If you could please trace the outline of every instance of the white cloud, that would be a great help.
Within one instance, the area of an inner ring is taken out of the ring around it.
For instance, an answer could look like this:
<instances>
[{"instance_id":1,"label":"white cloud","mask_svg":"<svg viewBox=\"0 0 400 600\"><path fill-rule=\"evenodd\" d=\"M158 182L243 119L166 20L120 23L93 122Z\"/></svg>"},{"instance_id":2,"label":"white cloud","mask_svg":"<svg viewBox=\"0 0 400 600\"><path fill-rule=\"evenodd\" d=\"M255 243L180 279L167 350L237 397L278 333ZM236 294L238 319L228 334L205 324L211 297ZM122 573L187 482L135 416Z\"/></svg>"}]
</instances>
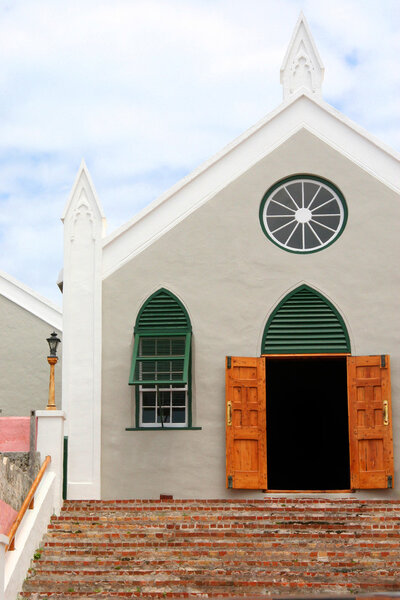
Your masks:
<instances>
[{"instance_id":1,"label":"white cloud","mask_svg":"<svg viewBox=\"0 0 400 600\"><path fill-rule=\"evenodd\" d=\"M333 2L314 0L178 0L34 0L0 1L0 234L1 268L59 303L55 280L62 263L62 227L59 220L81 159L85 157L111 228L123 223L154 198L280 103L279 69L300 10L304 10L326 69L324 87L325 98L388 144L400 149L400 107L398 102L400 82L398 73L400 1L396 0L337 0Z\"/></svg>"}]
</instances>

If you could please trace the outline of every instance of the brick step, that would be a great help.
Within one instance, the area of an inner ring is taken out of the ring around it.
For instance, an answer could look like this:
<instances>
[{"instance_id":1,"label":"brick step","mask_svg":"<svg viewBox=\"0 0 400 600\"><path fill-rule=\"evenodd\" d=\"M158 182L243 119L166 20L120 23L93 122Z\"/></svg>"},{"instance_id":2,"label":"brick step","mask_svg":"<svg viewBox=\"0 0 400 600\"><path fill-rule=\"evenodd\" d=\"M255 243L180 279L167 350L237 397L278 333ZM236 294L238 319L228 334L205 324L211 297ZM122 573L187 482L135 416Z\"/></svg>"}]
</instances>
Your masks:
<instances>
[{"instance_id":1,"label":"brick step","mask_svg":"<svg viewBox=\"0 0 400 600\"><path fill-rule=\"evenodd\" d=\"M389 531L400 534L400 520L390 523L384 520L377 522L346 523L345 521L280 521L276 522L260 521L238 523L235 519L227 522L215 522L183 521L165 522L158 519L150 522L122 522L86 523L88 522L67 524L61 523L54 523L49 525L48 530L56 535L77 534L86 533L90 535L98 533L99 535L110 534L119 534L122 530L126 535L130 535L139 529L141 533L173 531L197 532L206 531L214 532L223 531L245 531L252 534L260 530L264 531L277 530L281 531L288 529L298 531L311 530L335 531L339 530L357 533L361 532Z\"/></svg>"},{"instance_id":2,"label":"brick step","mask_svg":"<svg viewBox=\"0 0 400 600\"><path fill-rule=\"evenodd\" d=\"M358 503L348 504L345 502L340 502L333 504L321 504L303 505L299 504L279 505L263 502L256 504L251 504L247 503L243 504L233 502L229 504L219 505L183 504L174 504L158 503L153 505L132 503L130 504L113 504L98 506L77 504L73 506L69 505L63 507L61 515L81 514L94 513L92 514L127 513L132 511L151 514L158 511L174 513L189 512L196 512L200 514L233 512L242 513L272 513L293 512L298 513L322 511L326 513L334 513L335 511L351 513L358 512L368 514L373 514L379 512L383 512L386 514L400 514L400 503L388 506L383 504L377 504L373 506Z\"/></svg>"},{"instance_id":3,"label":"brick step","mask_svg":"<svg viewBox=\"0 0 400 600\"><path fill-rule=\"evenodd\" d=\"M277 583L271 582L260 591L251 590L247 587L242 588L236 587L230 591L225 588L205 592L204 590L174 591L159 590L153 591L141 590L117 592L108 592L106 596L96 590L87 591L83 595L79 592L36 592L32 594L28 592L22 592L18 598L27 598L31 600L64 600L68 598L75 600L105 600L118 600L122 598L129 598L170 599L174 600L183 599L195 599L210 600L220 598L227 598L231 600L241 598L248 600L261 600L267 597L274 598L279 596L288 597L310 596L310 594L325 595L332 597L339 595L345 600L353 599L355 595L378 594L396 592L397 587L376 584L372 589L368 584L355 586L349 583L337 584L328 588L322 583L316 582L307 585L291 583Z\"/></svg>"},{"instance_id":4,"label":"brick step","mask_svg":"<svg viewBox=\"0 0 400 600\"><path fill-rule=\"evenodd\" d=\"M240 579L252 581L263 579L267 576L282 576L304 580L310 577L322 576L327 580L331 577L350 577L354 579L361 575L363 579L374 577L398 577L400 573L399 567L380 566L368 564L350 564L346 566L340 565L334 566L333 563L301 565L288 561L286 564L282 563L265 566L245 563L229 567L225 564L203 565L189 566L185 564L173 565L168 568L149 565L139 567L114 569L106 568L99 568L60 569L52 568L45 569L37 568L31 569L31 575L35 577L35 585L49 581L58 581L62 578L67 581L80 580L89 581L93 579L105 581L123 582L140 577L149 581L175 578L182 579L197 577L202 579L217 578L230 578L239 576Z\"/></svg>"},{"instance_id":5,"label":"brick step","mask_svg":"<svg viewBox=\"0 0 400 600\"><path fill-rule=\"evenodd\" d=\"M74 555L65 560L63 552L47 554L44 558L34 562L34 568L36 572L48 570L62 570L75 569L80 565L84 568L119 568L130 569L150 566L156 568L160 566L167 566L184 564L188 566L209 566L214 564L228 566L274 566L278 565L289 566L306 566L327 563L333 566L352 566L360 564L382 564L395 568L400 566L400 558L398 550L389 552L355 552L350 549L347 553L341 552L336 553L323 550L311 552L298 553L289 551L275 552L254 552L242 554L213 551L206 553L175 552L140 553L140 557L135 556L116 558L102 558L80 555Z\"/></svg>"},{"instance_id":6,"label":"brick step","mask_svg":"<svg viewBox=\"0 0 400 600\"><path fill-rule=\"evenodd\" d=\"M118 515L124 514L128 515L133 513L152 516L154 513L171 514L194 514L203 515L246 514L250 515L255 514L265 515L274 514L312 514L319 513L328 515L344 513L348 515L357 514L370 515L381 514L398 516L400 513L400 505L395 508L379 507L372 509L368 507L355 505L351 506L341 505L329 506L317 505L309 507L307 506L282 506L278 507L265 504L261 505L253 506L244 505L213 506L157 505L151 507L136 505L128 506L113 506L96 509L92 507L71 509L62 509L61 516L109 515L113 514Z\"/></svg>"},{"instance_id":7,"label":"brick step","mask_svg":"<svg viewBox=\"0 0 400 600\"><path fill-rule=\"evenodd\" d=\"M131 542L110 545L107 541L89 545L84 542L80 543L76 541L68 546L61 542L46 542L45 547L47 551L53 552L59 548L64 550L65 554L75 554L82 552L95 555L116 554L127 556L147 550L158 551L175 549L182 550L189 549L193 552L202 551L236 551L241 553L254 551L273 551L277 548L282 548L283 544L274 540L255 541L251 540L240 543L233 541L216 541L212 543L205 541L188 541L183 539L179 542L161 542L157 540L153 541ZM296 538L289 545L283 546L288 552L290 548L304 548L315 549L319 548L345 550L348 546L355 550L362 549L368 549L377 551L400 550L398 541L383 540L371 542L365 542L361 540L352 540L350 544L338 543L338 540L324 540L323 544L315 540L300 540Z\"/></svg>"},{"instance_id":8,"label":"brick step","mask_svg":"<svg viewBox=\"0 0 400 600\"><path fill-rule=\"evenodd\" d=\"M327 512L340 511L373 513L379 511L390 513L400 511L400 501L387 502L375 501L363 501L357 500L347 501L343 499L333 501L323 500L316 502L303 501L299 499L290 503L289 499L284 502L278 502L267 500L239 501L221 501L213 503L206 501L202 502L178 500L168 502L155 500L151 501L130 500L125 502L111 501L99 501L95 503L91 501L66 501L63 506L61 514L93 512L97 514L113 512L134 511L151 513L155 511L165 511L176 512L195 511L202 513L228 512L232 511L243 512L267 512L274 511L278 512L289 511L301 512L308 511L312 512L320 510Z\"/></svg>"},{"instance_id":9,"label":"brick step","mask_svg":"<svg viewBox=\"0 0 400 600\"><path fill-rule=\"evenodd\" d=\"M183 539L214 542L223 539L230 541L231 537L239 542L251 536L253 540L266 539L284 539L290 542L294 539L313 539L318 538L322 540L338 539L376 541L380 539L400 540L400 529L349 530L339 527L333 530L311 528L307 529L295 528L275 527L246 530L246 529L231 528L215 529L217 528L203 529L198 528L192 529L163 529L155 527L146 531L139 528L135 530L125 532L122 528L117 531L86 531L77 528L74 532L58 532L53 535L47 533L44 539L65 544L70 544L76 541L81 542L86 540L89 545L105 539L110 541L123 542L135 539L146 538L153 542L155 538L160 541L179 541Z\"/></svg>"},{"instance_id":10,"label":"brick step","mask_svg":"<svg viewBox=\"0 0 400 600\"><path fill-rule=\"evenodd\" d=\"M243 499L238 498L234 499L223 499L219 498L209 499L204 498L148 499L143 499L137 498L100 500L88 499L69 499L64 501L63 508L66 509L72 506L88 506L98 508L102 506L134 504L137 505L152 505L156 504L173 505L188 504L205 506L226 505L246 505L251 506L261 504L271 503L289 505L304 505L311 506L314 504L340 504L345 503L350 504L365 505L369 507L380 505L387 507L394 505L400 505L400 499L364 499L356 497L347 493L321 496L314 493L307 496L305 491L304 495L295 492L292 496L285 493L265 495L261 498Z\"/></svg>"},{"instance_id":11,"label":"brick step","mask_svg":"<svg viewBox=\"0 0 400 600\"><path fill-rule=\"evenodd\" d=\"M212 501L192 500L170 501L67 501L60 516L53 518L44 540L40 559L34 562L21 597L33 600L67 599L158 598L241 598L325 594L368 594L400 591L400 501L365 501L352 498L306 498L268 497L263 500Z\"/></svg>"},{"instance_id":12,"label":"brick step","mask_svg":"<svg viewBox=\"0 0 400 600\"><path fill-rule=\"evenodd\" d=\"M221 514L216 512L212 514L188 512L178 513L172 512L157 512L144 515L143 513L133 510L127 513L94 514L87 516L85 512L81 516L69 515L57 517L52 517L50 525L53 528L57 526L67 527L79 522L83 524L103 526L109 524L116 524L123 523L135 525L139 523L150 524L162 518L165 524L177 522L210 523L229 523L234 522L246 524L267 523L320 523L333 524L339 522L344 522L353 526L361 524L386 522L391 523L398 523L400 515L392 513L385 514L378 512L373 514L361 513L349 513L341 512L327 513L323 511L295 513L291 511L282 513L264 512L247 513L226 512Z\"/></svg>"},{"instance_id":13,"label":"brick step","mask_svg":"<svg viewBox=\"0 0 400 600\"><path fill-rule=\"evenodd\" d=\"M156 591L161 588L163 592L181 592L186 590L207 592L227 589L234 590L235 594L239 590L245 588L249 591L261 593L270 586L279 584L288 585L292 583L299 587L312 586L319 583L323 589L328 590L333 586L349 584L353 587L385 590L398 588L398 581L395 576L380 575L378 579L374 572L369 578L363 573L359 574L304 573L300 579L297 574L274 572L270 574L266 573L258 578L253 577L249 581L237 574L230 578L213 574L203 577L189 573L184 578L175 576L154 578L142 576L127 576L122 580L99 578L93 576L87 580L70 575L68 581L61 582L54 579L40 580L26 580L24 587L24 592L34 592L40 589L47 589L49 593L75 591L81 593L96 591L129 592L139 591L144 592Z\"/></svg>"}]
</instances>

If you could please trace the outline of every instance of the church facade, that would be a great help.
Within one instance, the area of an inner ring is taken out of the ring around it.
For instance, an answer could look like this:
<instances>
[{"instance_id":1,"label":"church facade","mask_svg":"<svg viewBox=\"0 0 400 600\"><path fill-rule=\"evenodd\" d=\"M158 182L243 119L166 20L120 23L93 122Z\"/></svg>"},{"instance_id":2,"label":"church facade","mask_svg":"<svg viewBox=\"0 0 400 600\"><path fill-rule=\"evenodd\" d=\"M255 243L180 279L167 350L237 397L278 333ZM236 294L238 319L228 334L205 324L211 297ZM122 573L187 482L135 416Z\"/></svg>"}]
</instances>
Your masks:
<instances>
[{"instance_id":1,"label":"church facade","mask_svg":"<svg viewBox=\"0 0 400 600\"><path fill-rule=\"evenodd\" d=\"M322 100L323 66L306 21L301 14L281 68L284 102L272 113L114 233L104 236L105 219L85 164L81 166L63 216L65 230L64 261L63 408L66 412L69 442L68 498L158 498L162 493L179 498L258 498L267 493L355 492L366 497L397 497L400 491L398 480L400 411L400 294L398 222L400 218L399 157Z\"/></svg>"}]
</instances>

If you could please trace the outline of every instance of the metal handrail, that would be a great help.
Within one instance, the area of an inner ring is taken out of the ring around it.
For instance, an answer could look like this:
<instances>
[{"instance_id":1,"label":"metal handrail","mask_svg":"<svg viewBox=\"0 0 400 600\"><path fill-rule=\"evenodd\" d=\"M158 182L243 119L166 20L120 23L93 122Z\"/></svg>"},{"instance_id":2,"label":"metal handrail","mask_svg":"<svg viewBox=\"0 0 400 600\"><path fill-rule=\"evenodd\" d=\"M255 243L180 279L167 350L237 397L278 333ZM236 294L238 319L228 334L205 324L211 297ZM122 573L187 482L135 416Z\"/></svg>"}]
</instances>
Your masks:
<instances>
[{"instance_id":1,"label":"metal handrail","mask_svg":"<svg viewBox=\"0 0 400 600\"><path fill-rule=\"evenodd\" d=\"M6 547L6 551L11 551L15 549L15 545L14 542L16 533L21 522L24 516L27 509L33 509L34 505L34 495L41 480L47 467L51 461L51 457L47 455L30 489L19 511L16 519L11 527L8 535L9 541L8 545Z\"/></svg>"}]
</instances>

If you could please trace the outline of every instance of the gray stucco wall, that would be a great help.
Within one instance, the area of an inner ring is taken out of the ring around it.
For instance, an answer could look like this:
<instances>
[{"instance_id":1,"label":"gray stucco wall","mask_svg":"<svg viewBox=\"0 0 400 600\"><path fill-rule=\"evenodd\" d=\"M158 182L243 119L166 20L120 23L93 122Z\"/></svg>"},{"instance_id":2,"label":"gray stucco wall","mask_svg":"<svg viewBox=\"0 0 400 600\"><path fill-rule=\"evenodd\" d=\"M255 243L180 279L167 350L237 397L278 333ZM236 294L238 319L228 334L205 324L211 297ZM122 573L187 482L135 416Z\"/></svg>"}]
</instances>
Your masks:
<instances>
[{"instance_id":1,"label":"gray stucco wall","mask_svg":"<svg viewBox=\"0 0 400 600\"><path fill-rule=\"evenodd\" d=\"M40 454L35 452L32 456L32 465L30 462L31 457L29 453L13 453L0 453L0 499L10 505L14 510L19 511L25 499L40 468Z\"/></svg>"},{"instance_id":2,"label":"gray stucco wall","mask_svg":"<svg viewBox=\"0 0 400 600\"><path fill-rule=\"evenodd\" d=\"M304 282L323 293L338 308L348 328L353 354L360 355L387 353L391 355L395 458L397 494L399 490L400 360L400 277L398 263L400 252L400 199L394 192L308 132L301 131L132 260L104 281L103 294L102 479L103 498L158 497L160 493L169 493L177 497L261 497L260 492L238 492L225 490L225 355L259 356L264 326L273 308L288 292ZM133 325L142 303L159 287L166 287L180 298L188 310L193 328L193 424L203 428L199 431L124 431L134 423L134 394L128 383L133 343ZM324 251L306 255L288 253L271 243L262 232L258 217L260 202L266 190L279 179L297 173L314 174L332 181L344 193L349 211L348 223L341 237Z\"/></svg>"},{"instance_id":3,"label":"gray stucco wall","mask_svg":"<svg viewBox=\"0 0 400 600\"><path fill-rule=\"evenodd\" d=\"M46 339L55 328L3 296L0 295L0 406L2 416L29 416L31 410L45 409L48 400L49 368L47 357L49 350ZM55 369L56 403L57 407L61 408L61 362L60 357ZM57 354L61 357L62 349L62 343ZM61 333L56 330L60 338Z\"/></svg>"}]
</instances>

